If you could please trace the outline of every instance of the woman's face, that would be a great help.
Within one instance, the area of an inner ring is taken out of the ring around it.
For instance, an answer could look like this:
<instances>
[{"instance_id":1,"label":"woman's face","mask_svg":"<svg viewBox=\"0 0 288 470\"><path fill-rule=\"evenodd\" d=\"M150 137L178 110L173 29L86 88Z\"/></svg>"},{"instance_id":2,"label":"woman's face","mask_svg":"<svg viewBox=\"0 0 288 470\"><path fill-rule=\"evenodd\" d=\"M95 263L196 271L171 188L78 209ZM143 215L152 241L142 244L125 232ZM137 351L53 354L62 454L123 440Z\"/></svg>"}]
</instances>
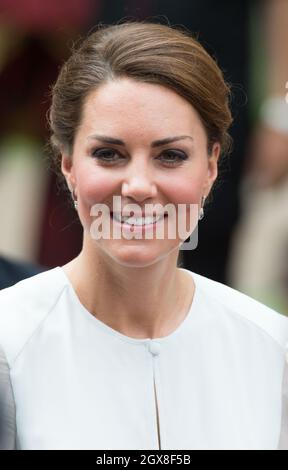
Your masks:
<instances>
[{"instance_id":1,"label":"woman's face","mask_svg":"<svg viewBox=\"0 0 288 470\"><path fill-rule=\"evenodd\" d=\"M135 81L126 77L104 84L87 96L83 109L82 122L76 134L72 156L62 154L62 170L70 187L74 187L74 194L78 201L78 213L90 246L104 253L117 262L126 266L148 266L166 257L178 255L179 247L183 241L176 230L176 236L168 236L168 223L175 223L175 218L169 214L157 223L164 224L164 238L156 235L156 225L135 228L138 238L125 235L133 230L133 227L119 224L109 215L113 210L113 196L117 196L120 201L119 213L128 204L136 204L142 214L148 204L158 204L156 212L167 204L174 206L178 215L179 204L186 204L186 215L192 214L191 207L197 208L196 221L202 196L207 197L217 175L217 162L220 151L220 144L214 144L212 153L208 158L206 133L197 113L189 103L173 91L163 86ZM110 238L98 238L91 234L91 228L96 219L95 214L91 216L91 208L96 204L104 204L108 209L106 220L112 229ZM118 239L113 238L112 224L124 231Z\"/></svg>"}]
</instances>

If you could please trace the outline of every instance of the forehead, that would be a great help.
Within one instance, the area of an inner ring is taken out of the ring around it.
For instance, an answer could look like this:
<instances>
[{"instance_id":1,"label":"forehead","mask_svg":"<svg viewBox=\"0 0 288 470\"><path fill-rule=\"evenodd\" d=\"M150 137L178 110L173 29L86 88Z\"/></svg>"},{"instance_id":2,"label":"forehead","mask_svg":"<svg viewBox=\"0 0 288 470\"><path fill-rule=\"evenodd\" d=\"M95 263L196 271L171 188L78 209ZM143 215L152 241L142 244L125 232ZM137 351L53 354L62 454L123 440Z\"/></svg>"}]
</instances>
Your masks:
<instances>
[{"instance_id":1,"label":"forehead","mask_svg":"<svg viewBox=\"0 0 288 470\"><path fill-rule=\"evenodd\" d=\"M84 103L82 117L82 125L87 131L98 129L99 127L107 132L111 129L121 132L127 130L155 130L156 125L158 133L167 134L168 131L174 133L188 131L203 132L202 124L196 111L189 102L175 92L163 86L149 83L139 82L126 78L120 79L103 84L98 88L89 93Z\"/></svg>"}]
</instances>

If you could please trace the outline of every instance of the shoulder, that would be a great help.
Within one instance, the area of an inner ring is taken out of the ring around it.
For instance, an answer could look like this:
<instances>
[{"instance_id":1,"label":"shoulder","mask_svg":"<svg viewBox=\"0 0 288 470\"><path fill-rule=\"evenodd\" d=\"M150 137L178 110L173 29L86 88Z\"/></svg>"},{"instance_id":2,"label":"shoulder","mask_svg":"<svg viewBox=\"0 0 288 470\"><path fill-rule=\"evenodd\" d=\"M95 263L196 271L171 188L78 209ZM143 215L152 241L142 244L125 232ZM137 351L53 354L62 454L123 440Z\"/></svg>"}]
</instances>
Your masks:
<instances>
[{"instance_id":1,"label":"shoulder","mask_svg":"<svg viewBox=\"0 0 288 470\"><path fill-rule=\"evenodd\" d=\"M231 318L237 319L244 322L260 332L261 331L279 344L283 348L288 348L288 317L276 311L256 300L226 285L210 279L201 275L195 273L191 273L194 279L196 285L203 295L201 299L215 309L219 309Z\"/></svg>"},{"instance_id":2,"label":"shoulder","mask_svg":"<svg viewBox=\"0 0 288 470\"><path fill-rule=\"evenodd\" d=\"M19 282L13 286L0 291L0 344L4 349L9 364L12 363L25 344L53 309L61 295L67 283L64 274L59 267L38 274Z\"/></svg>"}]
</instances>

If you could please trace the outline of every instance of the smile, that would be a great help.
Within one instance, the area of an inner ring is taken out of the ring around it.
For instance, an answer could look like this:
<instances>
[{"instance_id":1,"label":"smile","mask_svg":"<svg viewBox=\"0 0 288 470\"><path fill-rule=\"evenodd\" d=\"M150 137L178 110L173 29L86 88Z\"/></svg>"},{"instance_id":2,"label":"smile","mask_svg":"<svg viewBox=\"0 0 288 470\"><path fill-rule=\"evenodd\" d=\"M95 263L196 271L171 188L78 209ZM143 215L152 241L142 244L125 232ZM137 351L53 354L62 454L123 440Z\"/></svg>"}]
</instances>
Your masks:
<instances>
[{"instance_id":1,"label":"smile","mask_svg":"<svg viewBox=\"0 0 288 470\"><path fill-rule=\"evenodd\" d=\"M123 216L120 214L111 212L110 214L111 218L117 222L122 224L122 225L126 224L132 226L142 226L153 225L165 217L167 217L167 214L156 216L139 217L129 216Z\"/></svg>"}]
</instances>

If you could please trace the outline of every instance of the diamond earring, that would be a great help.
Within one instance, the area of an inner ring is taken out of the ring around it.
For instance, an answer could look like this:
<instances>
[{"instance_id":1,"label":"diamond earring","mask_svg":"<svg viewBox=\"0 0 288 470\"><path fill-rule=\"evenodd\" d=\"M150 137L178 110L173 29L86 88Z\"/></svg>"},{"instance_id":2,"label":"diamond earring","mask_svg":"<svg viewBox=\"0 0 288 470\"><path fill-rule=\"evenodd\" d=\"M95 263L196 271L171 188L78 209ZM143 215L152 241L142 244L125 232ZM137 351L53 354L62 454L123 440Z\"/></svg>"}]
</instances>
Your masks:
<instances>
[{"instance_id":1,"label":"diamond earring","mask_svg":"<svg viewBox=\"0 0 288 470\"><path fill-rule=\"evenodd\" d=\"M75 210L79 209L78 208L78 204L77 197L76 199L74 192L74 190L70 185L68 186L71 192L71 194L74 205Z\"/></svg>"},{"instance_id":2,"label":"diamond earring","mask_svg":"<svg viewBox=\"0 0 288 470\"><path fill-rule=\"evenodd\" d=\"M201 203L201 207L199 213L199 220L202 220L204 216L204 210L203 208L205 200L205 196L202 196Z\"/></svg>"}]
</instances>

